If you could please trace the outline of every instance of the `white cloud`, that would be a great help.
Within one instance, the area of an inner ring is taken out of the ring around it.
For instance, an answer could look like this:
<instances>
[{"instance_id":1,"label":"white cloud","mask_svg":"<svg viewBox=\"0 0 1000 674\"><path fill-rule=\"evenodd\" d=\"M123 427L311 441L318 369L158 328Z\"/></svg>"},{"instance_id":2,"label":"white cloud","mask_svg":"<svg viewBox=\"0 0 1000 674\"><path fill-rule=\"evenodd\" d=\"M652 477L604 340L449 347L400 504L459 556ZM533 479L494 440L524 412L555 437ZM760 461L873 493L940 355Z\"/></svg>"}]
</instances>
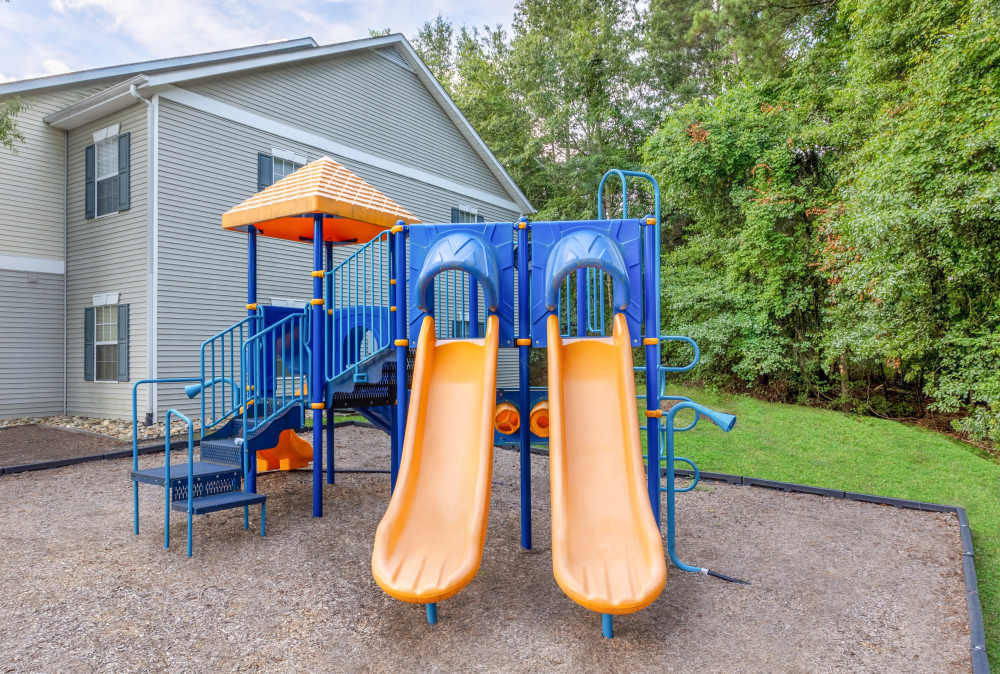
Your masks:
<instances>
[{"instance_id":1,"label":"white cloud","mask_svg":"<svg viewBox=\"0 0 1000 674\"><path fill-rule=\"evenodd\" d=\"M50 58L42 60L42 69L46 75L52 75L66 73L72 70L68 65L57 59Z\"/></svg>"}]
</instances>

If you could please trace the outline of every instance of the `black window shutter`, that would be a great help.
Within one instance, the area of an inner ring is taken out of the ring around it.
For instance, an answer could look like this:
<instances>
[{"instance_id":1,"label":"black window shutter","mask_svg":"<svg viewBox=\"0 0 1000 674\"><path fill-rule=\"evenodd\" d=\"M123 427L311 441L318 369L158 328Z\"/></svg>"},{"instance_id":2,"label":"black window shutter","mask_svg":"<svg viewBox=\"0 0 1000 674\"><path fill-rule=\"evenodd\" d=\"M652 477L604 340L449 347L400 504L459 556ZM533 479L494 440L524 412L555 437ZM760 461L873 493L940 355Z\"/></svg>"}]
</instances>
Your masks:
<instances>
[{"instance_id":1,"label":"black window shutter","mask_svg":"<svg viewBox=\"0 0 1000 674\"><path fill-rule=\"evenodd\" d=\"M271 155L260 153L258 155L258 168L257 191L261 191L273 183L273 159Z\"/></svg>"},{"instance_id":2,"label":"black window shutter","mask_svg":"<svg viewBox=\"0 0 1000 674\"><path fill-rule=\"evenodd\" d=\"M117 372L117 381L122 382L129 381L129 304L119 304L118 308L117 327L118 332L117 339L118 343Z\"/></svg>"},{"instance_id":3,"label":"black window shutter","mask_svg":"<svg viewBox=\"0 0 1000 674\"><path fill-rule=\"evenodd\" d=\"M96 213L96 200L95 177L96 173L95 156L95 145L90 145L85 148L85 217L89 219L95 217Z\"/></svg>"},{"instance_id":4,"label":"black window shutter","mask_svg":"<svg viewBox=\"0 0 1000 674\"><path fill-rule=\"evenodd\" d=\"M459 209L452 207L451 210L451 223L457 223L461 222L460 213Z\"/></svg>"},{"instance_id":5,"label":"black window shutter","mask_svg":"<svg viewBox=\"0 0 1000 674\"><path fill-rule=\"evenodd\" d=\"M84 381L95 381L95 355L94 351L95 337L95 310L92 306L84 309L84 342L83 346L84 352Z\"/></svg>"},{"instance_id":6,"label":"black window shutter","mask_svg":"<svg viewBox=\"0 0 1000 674\"><path fill-rule=\"evenodd\" d=\"M130 133L125 133L118 136L118 210L128 210L130 207Z\"/></svg>"}]
</instances>

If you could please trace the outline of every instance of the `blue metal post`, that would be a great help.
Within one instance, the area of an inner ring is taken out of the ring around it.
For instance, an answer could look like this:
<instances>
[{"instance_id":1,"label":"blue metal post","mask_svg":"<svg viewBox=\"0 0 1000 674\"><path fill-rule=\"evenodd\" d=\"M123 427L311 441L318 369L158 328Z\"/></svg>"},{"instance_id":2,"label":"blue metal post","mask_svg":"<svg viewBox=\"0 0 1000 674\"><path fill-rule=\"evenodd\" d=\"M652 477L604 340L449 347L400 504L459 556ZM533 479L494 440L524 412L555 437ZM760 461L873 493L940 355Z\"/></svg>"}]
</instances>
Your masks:
<instances>
[{"instance_id":1,"label":"blue metal post","mask_svg":"<svg viewBox=\"0 0 1000 674\"><path fill-rule=\"evenodd\" d=\"M253 225L248 228L247 246L248 244L247 257L247 315L253 317L256 313L256 307L250 308L257 303L257 230ZM249 336L253 336L255 327L252 321L249 326Z\"/></svg>"},{"instance_id":2,"label":"blue metal post","mask_svg":"<svg viewBox=\"0 0 1000 674\"><path fill-rule=\"evenodd\" d=\"M468 286L469 307L468 308L469 332L468 336L471 338L479 338L478 311L478 282L470 275Z\"/></svg>"},{"instance_id":3,"label":"blue metal post","mask_svg":"<svg viewBox=\"0 0 1000 674\"><path fill-rule=\"evenodd\" d=\"M405 253L406 229L405 223L399 221L392 231L396 235L394 240L395 290L395 335L394 344L396 348L396 434L397 446L395 450L395 462L397 474L402 458L401 453L404 440L407 414L407 357L409 344L407 336L406 316L407 302L407 290L406 257ZM395 486L396 474L391 476L391 491Z\"/></svg>"},{"instance_id":4,"label":"blue metal post","mask_svg":"<svg viewBox=\"0 0 1000 674\"><path fill-rule=\"evenodd\" d=\"M314 216L313 242L314 246L314 269L313 282L313 298L311 306L311 319L312 325L309 394L313 416L313 517L321 517L323 509L322 498L323 420L323 393L322 389L323 365L323 260L323 215L317 212Z\"/></svg>"},{"instance_id":5,"label":"blue metal post","mask_svg":"<svg viewBox=\"0 0 1000 674\"><path fill-rule=\"evenodd\" d=\"M605 638L613 638L613 616L610 614L602 614L602 633Z\"/></svg>"},{"instance_id":6,"label":"blue metal post","mask_svg":"<svg viewBox=\"0 0 1000 674\"><path fill-rule=\"evenodd\" d=\"M388 238L388 242L390 254L390 313L389 336L390 342L394 344L399 335L397 318L399 314L398 284L396 260L397 256L396 241L401 235L390 231ZM398 458L401 439L399 435L399 409L397 405L392 407L391 420L390 447L390 483L391 489L394 487L398 473ZM398 371L397 373L397 397L398 395Z\"/></svg>"},{"instance_id":7,"label":"blue metal post","mask_svg":"<svg viewBox=\"0 0 1000 674\"><path fill-rule=\"evenodd\" d=\"M327 371L326 358L333 359L333 347L332 320L326 320L326 316L333 308L333 276L329 273L333 267L333 243L325 243L326 257L326 291L327 301L323 308L324 318L324 325L329 325L331 329L328 335L330 339L329 345L325 344L322 350L323 358L324 377ZM335 429L334 425L335 421L333 405L326 409L326 484L335 484L335 452L334 437Z\"/></svg>"},{"instance_id":8,"label":"blue metal post","mask_svg":"<svg viewBox=\"0 0 1000 674\"><path fill-rule=\"evenodd\" d=\"M247 316L251 317L257 315L257 229L251 225L248 229L247 250ZM244 469L245 489L251 493L256 493L256 462L255 457L249 457L245 423L243 427L243 441L242 451L245 456L243 463ZM249 399L254 399L254 405L257 405L256 396L257 392L241 391L240 393L244 402L244 408L249 407ZM250 321L247 326L247 335L248 339L252 338L256 331L256 321ZM244 422L247 417L244 413Z\"/></svg>"},{"instance_id":9,"label":"blue metal post","mask_svg":"<svg viewBox=\"0 0 1000 674\"><path fill-rule=\"evenodd\" d=\"M435 625L437 621L437 608L436 603L430 603L426 605L426 612L427 620L430 625Z\"/></svg>"},{"instance_id":10,"label":"blue metal post","mask_svg":"<svg viewBox=\"0 0 1000 674\"><path fill-rule=\"evenodd\" d=\"M521 519L521 544L524 549L532 549L530 431L528 419L530 405L529 378L530 334L530 272L528 258L528 222L523 218L517 224L518 312L519 398L521 421L519 432L520 448L520 497Z\"/></svg>"},{"instance_id":11,"label":"blue metal post","mask_svg":"<svg viewBox=\"0 0 1000 674\"><path fill-rule=\"evenodd\" d=\"M587 304L586 269L581 269L576 272L577 304L577 336L584 337L587 335Z\"/></svg>"},{"instance_id":12,"label":"blue metal post","mask_svg":"<svg viewBox=\"0 0 1000 674\"><path fill-rule=\"evenodd\" d=\"M648 216L643 222L643 258L644 339L646 362L647 447L648 451L647 480L648 493L652 510L658 526L661 520L660 513L660 479L659 422L656 416L659 412L658 374L660 362L659 319L658 219Z\"/></svg>"}]
</instances>

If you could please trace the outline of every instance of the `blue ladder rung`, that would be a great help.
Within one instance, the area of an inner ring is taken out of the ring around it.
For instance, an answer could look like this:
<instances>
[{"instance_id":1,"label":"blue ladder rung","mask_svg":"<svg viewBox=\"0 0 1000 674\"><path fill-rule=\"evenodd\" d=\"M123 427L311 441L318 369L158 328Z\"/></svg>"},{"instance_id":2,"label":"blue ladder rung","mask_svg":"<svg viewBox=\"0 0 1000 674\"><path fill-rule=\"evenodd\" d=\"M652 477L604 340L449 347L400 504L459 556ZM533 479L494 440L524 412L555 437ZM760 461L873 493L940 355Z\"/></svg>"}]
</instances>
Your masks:
<instances>
[{"instance_id":1,"label":"blue ladder rung","mask_svg":"<svg viewBox=\"0 0 1000 674\"><path fill-rule=\"evenodd\" d=\"M231 465L203 462L195 462L192 474L195 478L218 477L242 477L242 469ZM165 479L165 465L156 468L140 470L134 470L130 472L130 479L138 482L163 486ZM184 463L170 466L170 483L187 482L188 465Z\"/></svg>"},{"instance_id":2,"label":"blue ladder rung","mask_svg":"<svg viewBox=\"0 0 1000 674\"><path fill-rule=\"evenodd\" d=\"M265 503L266 499L265 495L257 493L240 492L215 494L193 498L191 502L193 514L203 514L228 509ZM187 500L173 501L172 508L179 511L187 512Z\"/></svg>"}]
</instances>

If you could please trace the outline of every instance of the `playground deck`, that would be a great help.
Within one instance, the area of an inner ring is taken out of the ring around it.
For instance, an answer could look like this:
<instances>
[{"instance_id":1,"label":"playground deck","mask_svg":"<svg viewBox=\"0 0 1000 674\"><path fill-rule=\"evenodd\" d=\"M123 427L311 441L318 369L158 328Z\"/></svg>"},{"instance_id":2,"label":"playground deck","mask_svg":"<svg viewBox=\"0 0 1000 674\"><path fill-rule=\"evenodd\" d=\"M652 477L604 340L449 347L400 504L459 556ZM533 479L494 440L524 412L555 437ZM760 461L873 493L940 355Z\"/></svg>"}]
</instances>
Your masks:
<instances>
[{"instance_id":1,"label":"playground deck","mask_svg":"<svg viewBox=\"0 0 1000 674\"><path fill-rule=\"evenodd\" d=\"M371 544L388 495L387 474L340 474L324 495L325 517L309 517L309 472L276 473L259 477L269 497L267 538L241 530L239 510L205 516L195 531L198 557L184 557L182 517L171 525L177 545L164 552L158 515L163 493L149 488L140 494L147 527L135 539L127 509L129 460L90 463L48 471L0 477L0 614L6 616L0 638L4 667L19 670L136 670L154 668L287 671L298 670L374 670L831 671L970 671L968 623L958 527L954 515L914 511L808 495L709 483L678 499L679 550L687 556L754 583L743 587L669 568L666 591L647 610L618 619L613 641L595 635L599 617L567 599L553 580L549 533L547 457L533 456L535 551L522 552L519 545L518 454L496 449L491 512L482 569L468 587L445 604L438 626L428 626L421 608L393 600L378 588L371 576ZM338 467L381 469L387 464L388 436L365 428L337 429ZM162 461L160 457L141 457L143 468Z\"/></svg>"}]
</instances>

